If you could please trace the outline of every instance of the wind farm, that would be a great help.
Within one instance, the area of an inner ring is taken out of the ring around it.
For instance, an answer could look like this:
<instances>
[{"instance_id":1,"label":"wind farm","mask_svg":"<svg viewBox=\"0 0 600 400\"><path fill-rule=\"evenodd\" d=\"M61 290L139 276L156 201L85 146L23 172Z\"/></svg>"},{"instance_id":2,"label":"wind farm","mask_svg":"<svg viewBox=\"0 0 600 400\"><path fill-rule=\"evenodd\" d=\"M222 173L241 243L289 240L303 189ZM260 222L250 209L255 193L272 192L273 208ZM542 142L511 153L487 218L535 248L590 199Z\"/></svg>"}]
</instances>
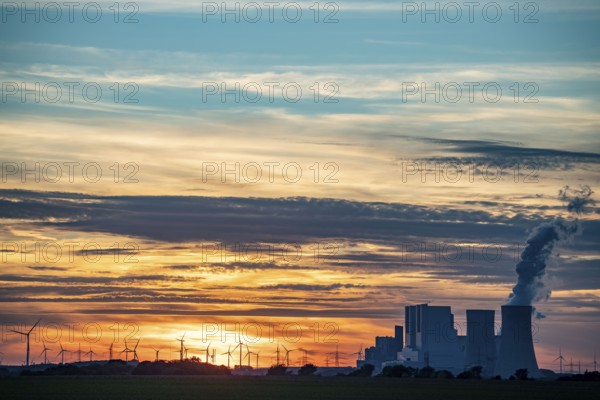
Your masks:
<instances>
[{"instance_id":1,"label":"wind farm","mask_svg":"<svg viewBox=\"0 0 600 400\"><path fill-rule=\"evenodd\" d=\"M402 365L417 371L421 368L445 368L451 370L447 364L439 364L430 354L421 365L417 364L417 358L407 362L405 354L415 354L419 352L411 341L404 343L393 337L378 337L376 347L365 348L361 343L351 351L353 343L333 343L316 349L308 346L269 340L251 340L245 341L238 337L231 343L194 337L196 332L192 326L175 338L177 345L174 352L169 340L149 339L145 346L141 336L135 337L125 337L120 340L112 340L107 348L100 344L87 346L87 351L82 349L81 343L76 344L76 351L71 341L66 347L61 340L54 343L58 348L55 354L48 342L35 335L37 329L42 331L44 324L40 318L26 331L10 330L24 338L24 356L22 365L3 365L14 373L42 372L52 367L72 365L86 368L90 365L113 364L125 365L133 375L137 367L147 368L148 364L201 365L209 368L201 374L217 371L217 375L224 374L258 376L274 374L298 375L307 366L314 366L314 373L320 376L331 376L355 373L371 363L375 368L371 375L382 374L384 369ZM589 360L568 356L568 364L561 345L557 354L548 369L540 369L545 375L535 375L537 379L549 380L595 372L597 367L595 351ZM406 307L405 332L395 327L396 334L403 333L410 341L413 311L422 312L421 324L430 323L428 315L436 315L431 324L446 317L439 311L449 312L449 308L424 305ZM475 357L472 350L467 349L466 360L456 370L455 374L465 371L473 365L484 365L482 350L478 348ZM534 350L517 343L517 350L513 350L518 357L511 362L516 366L528 366L524 353ZM382 363L380 358L374 358L374 354L388 348L390 343L395 343L387 361ZM512 325L514 318L522 318L511 309L504 315ZM458 341L478 342L478 336L459 337ZM39 363L30 357L32 348L38 355ZM494 376L494 370L483 369L486 376ZM497 336L494 346L502 346L501 336ZM160 354L166 348L172 349L166 357ZM478 309L477 314L468 314L479 318L484 312ZM473 331L468 335L478 335L480 331ZM442 351L454 352L450 347ZM479 320L472 320L473 324L479 324ZM486 328L487 320L480 329ZM120 350L114 352L115 344ZM294 352L299 353L298 357L293 357ZM535 370L529 366L529 372ZM506 324L505 329L511 329Z\"/></svg>"},{"instance_id":2,"label":"wind farm","mask_svg":"<svg viewBox=\"0 0 600 400\"><path fill-rule=\"evenodd\" d=\"M41 318L26 330L13 330L22 340L23 365L1 365L0 370L0 387L13 398L34 398L61 389L65 378L71 378L68 398L81 398L83 390L94 382L101 385L97 393L108 398L139 399L160 395L167 390L180 390L180 398L193 398L195 390L201 390L204 396L257 396L267 399L274 399L293 388L286 398L303 399L315 392L332 393L328 398L380 398L400 392L418 400L450 395L468 398L481 391L493 393L490 398L500 398L512 393L517 398L524 390L529 398L544 400L568 396L578 399L594 398L600 388L600 377L594 352L587 359L579 360L561 345L550 365L559 371L538 367L531 335L532 306L502 305L502 328L496 332L493 328L494 314L491 310L467 310L467 336L462 336L447 330L445 339L429 342L430 326L440 326L454 319L450 307L426 304L406 305L404 326L394 326L395 336L377 336L373 347L364 347L362 343L337 341L316 346L296 341L275 340L271 337L253 338L225 330L222 340L207 337L204 331L188 324L185 329L165 333L161 338L145 335L141 332L87 345L85 352L80 342L74 340L47 342L42 333L47 326ZM43 361L37 362L29 357L32 351L42 357ZM25 381L40 379L40 384L22 386ZM498 351L503 357L494 358Z\"/></svg>"}]
</instances>

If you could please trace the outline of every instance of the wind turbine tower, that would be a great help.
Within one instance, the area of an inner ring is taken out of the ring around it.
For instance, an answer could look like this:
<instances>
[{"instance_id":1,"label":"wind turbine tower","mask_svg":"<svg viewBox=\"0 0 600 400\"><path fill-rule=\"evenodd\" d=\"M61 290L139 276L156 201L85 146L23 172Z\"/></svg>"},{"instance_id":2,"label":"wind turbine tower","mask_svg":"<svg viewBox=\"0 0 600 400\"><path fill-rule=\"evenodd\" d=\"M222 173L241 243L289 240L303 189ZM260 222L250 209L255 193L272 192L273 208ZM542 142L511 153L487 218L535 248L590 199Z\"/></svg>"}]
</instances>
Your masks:
<instances>
[{"instance_id":1,"label":"wind turbine tower","mask_svg":"<svg viewBox=\"0 0 600 400\"><path fill-rule=\"evenodd\" d=\"M159 360L159 353L161 349L158 349L152 348L153 351L155 351L155 362L158 362Z\"/></svg>"},{"instance_id":2,"label":"wind turbine tower","mask_svg":"<svg viewBox=\"0 0 600 400\"><path fill-rule=\"evenodd\" d=\"M179 350L180 356L180 362L182 362L184 358L184 338L186 333L184 331L184 333L180 339L175 339L180 342L180 352Z\"/></svg>"},{"instance_id":3,"label":"wind turbine tower","mask_svg":"<svg viewBox=\"0 0 600 400\"><path fill-rule=\"evenodd\" d=\"M120 352L122 353L124 352L126 356L126 360L124 361L128 362L128 354L133 351L132 350L128 348L127 340L125 338L125 348Z\"/></svg>"},{"instance_id":4,"label":"wind turbine tower","mask_svg":"<svg viewBox=\"0 0 600 400\"><path fill-rule=\"evenodd\" d=\"M232 357L231 346L230 344L228 350L228 351L224 353L220 354L222 355L226 355L225 354L228 356L227 359L227 367L230 368L230 361Z\"/></svg>"},{"instance_id":5,"label":"wind turbine tower","mask_svg":"<svg viewBox=\"0 0 600 400\"><path fill-rule=\"evenodd\" d=\"M29 331L25 332L18 331L14 330L11 329L12 332L20 334L26 337L26 366L30 366L30 335L35 328L39 323L41 319L35 323Z\"/></svg>"},{"instance_id":6,"label":"wind turbine tower","mask_svg":"<svg viewBox=\"0 0 600 400\"><path fill-rule=\"evenodd\" d=\"M239 364L240 368L242 366L243 358L243 345L244 345L240 339L240 342L236 346L233 351L235 352L235 351L239 346L240 352L239 360Z\"/></svg>"},{"instance_id":7,"label":"wind turbine tower","mask_svg":"<svg viewBox=\"0 0 600 400\"><path fill-rule=\"evenodd\" d=\"M44 364L47 364L47 351L52 349L46 347L44 340L43 343L43 349L41 353L40 352L40 357L43 353L44 357Z\"/></svg>"},{"instance_id":8,"label":"wind turbine tower","mask_svg":"<svg viewBox=\"0 0 600 400\"><path fill-rule=\"evenodd\" d=\"M296 350L294 349L288 350L283 344L282 346L285 351L285 358L286 366L290 367L289 366L289 354L292 352Z\"/></svg>"},{"instance_id":9,"label":"wind turbine tower","mask_svg":"<svg viewBox=\"0 0 600 400\"><path fill-rule=\"evenodd\" d=\"M61 364L64 364L64 354L69 351L65 349L64 349L61 342L59 342L60 349L61 349L57 355L57 356L61 356Z\"/></svg>"},{"instance_id":10,"label":"wind turbine tower","mask_svg":"<svg viewBox=\"0 0 600 400\"><path fill-rule=\"evenodd\" d=\"M560 374L564 373L563 372L563 365L564 357L562 355L562 351L560 346L559 348L559 357L557 357L554 361L555 363L558 359L559 360L560 370Z\"/></svg>"},{"instance_id":11,"label":"wind turbine tower","mask_svg":"<svg viewBox=\"0 0 600 400\"><path fill-rule=\"evenodd\" d=\"M208 346L204 349L205 353L205 361L208 365L209 361L209 355L211 342L209 342Z\"/></svg>"},{"instance_id":12,"label":"wind turbine tower","mask_svg":"<svg viewBox=\"0 0 600 400\"><path fill-rule=\"evenodd\" d=\"M88 352L84 353L84 355L88 355L90 356L90 360L88 361L93 362L93 355L98 353L95 353L90 346L90 350Z\"/></svg>"},{"instance_id":13,"label":"wind turbine tower","mask_svg":"<svg viewBox=\"0 0 600 400\"><path fill-rule=\"evenodd\" d=\"M81 345L79 342L78 346L78 350L76 352L78 356L78 362L81 363L81 356L82 354Z\"/></svg>"},{"instance_id":14,"label":"wind turbine tower","mask_svg":"<svg viewBox=\"0 0 600 400\"><path fill-rule=\"evenodd\" d=\"M138 361L139 363L139 358L137 352L137 348L141 339L142 338L139 338L136 343L133 350L132 349L133 355L133 361Z\"/></svg>"}]
</instances>

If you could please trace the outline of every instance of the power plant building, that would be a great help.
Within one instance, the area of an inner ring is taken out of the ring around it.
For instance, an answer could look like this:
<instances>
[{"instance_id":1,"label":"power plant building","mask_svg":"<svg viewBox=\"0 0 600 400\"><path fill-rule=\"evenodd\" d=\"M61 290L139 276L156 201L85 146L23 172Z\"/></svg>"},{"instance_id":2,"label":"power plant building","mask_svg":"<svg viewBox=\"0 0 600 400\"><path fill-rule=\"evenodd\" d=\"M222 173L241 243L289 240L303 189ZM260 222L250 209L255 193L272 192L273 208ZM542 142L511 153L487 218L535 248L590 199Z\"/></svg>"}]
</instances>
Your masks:
<instances>
[{"instance_id":1,"label":"power plant building","mask_svg":"<svg viewBox=\"0 0 600 400\"><path fill-rule=\"evenodd\" d=\"M439 370L447 370L456 374L477 366L482 367L482 376L499 376L507 378L514 374L517 369L527 369L530 377L540 376L535 354L531 330L532 306L502 306L502 327L500 336L495 335L495 310L466 310L467 322L466 336L459 335L454 322L454 317L449 306L431 306L427 304L405 306L405 319L404 328L405 344L397 354L394 360L385 360L377 365L369 360L369 356L376 357L373 353L365 353L365 360L359 361L359 366L366 363L374 364L377 370L386 366L402 364L408 367L419 368L429 366ZM378 338L376 349L390 348L385 338Z\"/></svg>"},{"instance_id":2,"label":"power plant building","mask_svg":"<svg viewBox=\"0 0 600 400\"><path fill-rule=\"evenodd\" d=\"M376 371L380 370L383 363L396 360L398 352L402 351L403 347L403 333L404 331L402 326L395 326L394 336L379 336L375 338L375 346L369 347L365 349L364 359L357 362L357 367L359 368L366 364L370 364L375 367Z\"/></svg>"},{"instance_id":3,"label":"power plant building","mask_svg":"<svg viewBox=\"0 0 600 400\"><path fill-rule=\"evenodd\" d=\"M469 369L476 366L482 366L482 375L487 376L493 375L497 356L497 338L495 335L495 328L494 324L495 318L495 310L466 310L467 322L467 333L465 343L465 368Z\"/></svg>"},{"instance_id":4,"label":"power plant building","mask_svg":"<svg viewBox=\"0 0 600 400\"><path fill-rule=\"evenodd\" d=\"M445 369L453 372L462 370L464 366L463 360L462 341L459 337L454 322L454 317L449 306L430 306L426 304L405 307L405 324L406 344L397 359L407 366L418 367L430 366L439 369Z\"/></svg>"},{"instance_id":5,"label":"power plant building","mask_svg":"<svg viewBox=\"0 0 600 400\"><path fill-rule=\"evenodd\" d=\"M504 305L502 308L502 330L499 351L499 355L495 370L495 374L499 375L504 378L508 377L514 373L517 369L527 369L530 376L536 377L540 374L534 350L531 326L532 306L522 306Z\"/></svg>"}]
</instances>

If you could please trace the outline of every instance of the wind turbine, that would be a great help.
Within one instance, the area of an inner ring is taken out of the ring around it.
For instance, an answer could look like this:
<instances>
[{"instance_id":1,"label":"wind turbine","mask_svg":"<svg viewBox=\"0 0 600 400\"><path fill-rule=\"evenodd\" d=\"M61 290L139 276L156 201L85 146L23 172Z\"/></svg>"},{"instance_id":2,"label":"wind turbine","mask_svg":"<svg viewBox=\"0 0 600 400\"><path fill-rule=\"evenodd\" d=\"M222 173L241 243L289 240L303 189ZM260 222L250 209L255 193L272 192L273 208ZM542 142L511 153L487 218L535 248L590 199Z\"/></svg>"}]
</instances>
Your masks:
<instances>
[{"instance_id":1,"label":"wind turbine","mask_svg":"<svg viewBox=\"0 0 600 400\"><path fill-rule=\"evenodd\" d=\"M184 332L184 333L180 339L175 339L180 342L180 352L179 350L180 356L180 361L182 362L184 358L184 339L186 332Z\"/></svg>"},{"instance_id":2,"label":"wind turbine","mask_svg":"<svg viewBox=\"0 0 600 400\"><path fill-rule=\"evenodd\" d=\"M113 348L114 342L112 343L111 344L109 348L109 360L110 362L113 358Z\"/></svg>"},{"instance_id":3,"label":"wind turbine","mask_svg":"<svg viewBox=\"0 0 600 400\"><path fill-rule=\"evenodd\" d=\"M77 353L78 357L78 362L82 363L81 362L81 356L82 354L81 345L79 342L78 349L75 353Z\"/></svg>"},{"instance_id":4,"label":"wind turbine","mask_svg":"<svg viewBox=\"0 0 600 400\"><path fill-rule=\"evenodd\" d=\"M151 349L155 351L155 362L158 362L159 360L159 353L161 349L157 349L153 348Z\"/></svg>"},{"instance_id":5,"label":"wind turbine","mask_svg":"<svg viewBox=\"0 0 600 400\"><path fill-rule=\"evenodd\" d=\"M43 353L44 357L44 364L47 364L47 351L52 349L46 347L44 340L43 342L43 347L44 347L41 353L40 352L40 357Z\"/></svg>"},{"instance_id":6,"label":"wind turbine","mask_svg":"<svg viewBox=\"0 0 600 400\"><path fill-rule=\"evenodd\" d=\"M127 340L125 338L124 343L125 341L125 347L121 352L121 353L125 352L126 356L126 360L124 361L128 362L128 356L129 352L132 352L132 350L128 348Z\"/></svg>"},{"instance_id":7,"label":"wind turbine","mask_svg":"<svg viewBox=\"0 0 600 400\"><path fill-rule=\"evenodd\" d=\"M90 362L93 362L93 355L98 353L95 353L90 346L90 350L88 352L84 353L84 355L88 355L89 353L90 358Z\"/></svg>"},{"instance_id":8,"label":"wind turbine","mask_svg":"<svg viewBox=\"0 0 600 400\"><path fill-rule=\"evenodd\" d=\"M251 355L255 354L255 353L250 351L248 347L247 350L247 352L245 357L243 357L245 358L243 359L248 358L248 367L251 367Z\"/></svg>"},{"instance_id":9,"label":"wind turbine","mask_svg":"<svg viewBox=\"0 0 600 400\"><path fill-rule=\"evenodd\" d=\"M251 367L251 355L256 355L256 368L258 368L258 366L259 352L253 353L255 352L250 351L249 347L246 344L247 352L247 353L245 357L244 358L248 357L248 367Z\"/></svg>"},{"instance_id":10,"label":"wind turbine","mask_svg":"<svg viewBox=\"0 0 600 400\"><path fill-rule=\"evenodd\" d=\"M228 362L227 367L230 368L230 359L232 358L231 345L229 345L228 351L224 353L220 354L222 355L226 355L225 354L228 356L227 359Z\"/></svg>"},{"instance_id":11,"label":"wind turbine","mask_svg":"<svg viewBox=\"0 0 600 400\"><path fill-rule=\"evenodd\" d=\"M211 357L211 361L214 365L215 364L216 356L216 349L213 348L212 354Z\"/></svg>"},{"instance_id":12,"label":"wind turbine","mask_svg":"<svg viewBox=\"0 0 600 400\"><path fill-rule=\"evenodd\" d=\"M560 346L559 349L559 357L558 357L552 362L556 362L558 359L560 362L560 374L564 373L563 372L563 365L564 357L562 355L562 351Z\"/></svg>"},{"instance_id":13,"label":"wind turbine","mask_svg":"<svg viewBox=\"0 0 600 400\"><path fill-rule=\"evenodd\" d=\"M64 364L64 354L69 351L63 348L61 342L59 342L60 349L61 349L57 355L57 356L61 356L61 364Z\"/></svg>"},{"instance_id":14,"label":"wind turbine","mask_svg":"<svg viewBox=\"0 0 600 400\"><path fill-rule=\"evenodd\" d=\"M242 366L242 362L243 358L242 359L243 349L243 344L240 338L240 341L233 350L235 353L235 351L239 346L240 352L240 361L239 365L240 367Z\"/></svg>"},{"instance_id":15,"label":"wind turbine","mask_svg":"<svg viewBox=\"0 0 600 400\"><path fill-rule=\"evenodd\" d=\"M39 323L41 319L37 321L27 333L14 330L11 329L10 331L20 334L26 337L27 344L26 351L26 366L29 366L30 350L30 335L35 328Z\"/></svg>"},{"instance_id":16,"label":"wind turbine","mask_svg":"<svg viewBox=\"0 0 600 400\"><path fill-rule=\"evenodd\" d=\"M133 353L133 361L138 361L139 363L139 358L137 352L137 348L141 339L142 338L139 338L136 343L132 351Z\"/></svg>"},{"instance_id":17,"label":"wind turbine","mask_svg":"<svg viewBox=\"0 0 600 400\"><path fill-rule=\"evenodd\" d=\"M594 351L594 357L593 362L594 372L597 371L597 363L596 358L596 354Z\"/></svg>"},{"instance_id":18,"label":"wind turbine","mask_svg":"<svg viewBox=\"0 0 600 400\"><path fill-rule=\"evenodd\" d=\"M207 347L207 348L199 350L201 351L205 351L206 360L205 361L208 365L209 361L209 355L211 342L210 341Z\"/></svg>"},{"instance_id":19,"label":"wind turbine","mask_svg":"<svg viewBox=\"0 0 600 400\"><path fill-rule=\"evenodd\" d=\"M288 350L282 343L282 346L284 349L286 353L285 356L286 366L290 367L289 366L289 353L290 353L296 350L294 349Z\"/></svg>"}]
</instances>

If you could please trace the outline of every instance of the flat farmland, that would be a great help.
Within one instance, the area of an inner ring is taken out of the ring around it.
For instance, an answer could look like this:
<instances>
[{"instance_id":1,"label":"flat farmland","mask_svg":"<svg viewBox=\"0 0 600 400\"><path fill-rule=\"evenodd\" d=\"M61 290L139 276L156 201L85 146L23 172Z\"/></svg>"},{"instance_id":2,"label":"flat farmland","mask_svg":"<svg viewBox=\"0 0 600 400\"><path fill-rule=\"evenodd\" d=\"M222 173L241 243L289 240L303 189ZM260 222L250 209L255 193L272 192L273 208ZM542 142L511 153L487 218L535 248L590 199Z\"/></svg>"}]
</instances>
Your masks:
<instances>
[{"instance_id":1,"label":"flat farmland","mask_svg":"<svg viewBox=\"0 0 600 400\"><path fill-rule=\"evenodd\" d=\"M30 377L8 378L0 380L0 399L84 399L107 400L149 400L166 399L171 400L204 399L216 400L225 399L301 400L316 399L393 399L427 400L508 399L544 400L561 399L600 399L600 383L584 382L506 381L425 380L417 379L325 377L257 377L223 376L219 377L197 376L58 376L54 377Z\"/></svg>"}]
</instances>

